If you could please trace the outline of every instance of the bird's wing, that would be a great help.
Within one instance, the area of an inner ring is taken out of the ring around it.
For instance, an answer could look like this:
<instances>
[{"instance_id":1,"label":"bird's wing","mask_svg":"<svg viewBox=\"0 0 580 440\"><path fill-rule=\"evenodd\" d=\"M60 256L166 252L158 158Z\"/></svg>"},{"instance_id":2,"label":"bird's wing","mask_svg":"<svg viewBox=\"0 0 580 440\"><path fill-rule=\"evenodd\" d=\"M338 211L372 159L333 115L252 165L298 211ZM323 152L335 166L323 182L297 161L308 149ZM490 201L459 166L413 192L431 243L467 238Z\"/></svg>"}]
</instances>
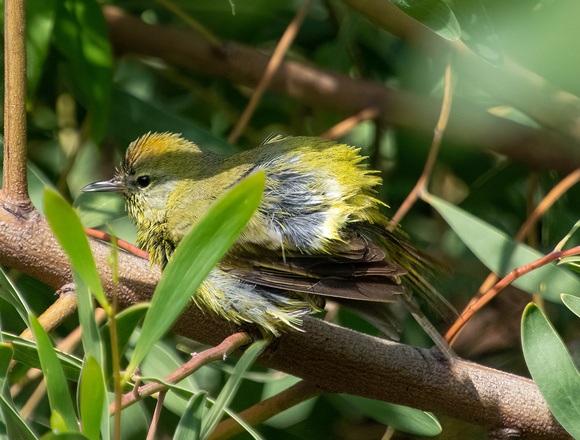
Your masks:
<instances>
[{"instance_id":1,"label":"bird's wing","mask_svg":"<svg viewBox=\"0 0 580 440\"><path fill-rule=\"evenodd\" d=\"M246 282L277 289L301 292L339 298L381 302L392 302L406 290L399 283L399 277L408 273L396 264L384 260L385 254L380 248L371 243L366 243L362 240L355 240L350 247L344 244L342 252L333 251L333 255L290 255L274 258L265 254L260 255L254 252L241 258L238 253L235 261L226 258L222 264L222 269Z\"/></svg>"}]
</instances>

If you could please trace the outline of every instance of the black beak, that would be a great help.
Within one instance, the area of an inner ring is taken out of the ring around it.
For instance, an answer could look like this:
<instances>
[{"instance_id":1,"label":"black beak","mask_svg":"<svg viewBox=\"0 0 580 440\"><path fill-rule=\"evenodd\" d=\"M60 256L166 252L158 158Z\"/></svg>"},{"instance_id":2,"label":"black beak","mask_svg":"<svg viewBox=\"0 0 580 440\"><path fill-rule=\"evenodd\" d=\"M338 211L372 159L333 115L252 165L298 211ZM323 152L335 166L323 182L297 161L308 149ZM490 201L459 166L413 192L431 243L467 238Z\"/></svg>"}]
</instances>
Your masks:
<instances>
[{"instance_id":1,"label":"black beak","mask_svg":"<svg viewBox=\"0 0 580 440\"><path fill-rule=\"evenodd\" d=\"M121 182L115 178L105 181L95 182L85 186L82 190L84 192L111 192L120 193L124 191L125 185Z\"/></svg>"}]
</instances>

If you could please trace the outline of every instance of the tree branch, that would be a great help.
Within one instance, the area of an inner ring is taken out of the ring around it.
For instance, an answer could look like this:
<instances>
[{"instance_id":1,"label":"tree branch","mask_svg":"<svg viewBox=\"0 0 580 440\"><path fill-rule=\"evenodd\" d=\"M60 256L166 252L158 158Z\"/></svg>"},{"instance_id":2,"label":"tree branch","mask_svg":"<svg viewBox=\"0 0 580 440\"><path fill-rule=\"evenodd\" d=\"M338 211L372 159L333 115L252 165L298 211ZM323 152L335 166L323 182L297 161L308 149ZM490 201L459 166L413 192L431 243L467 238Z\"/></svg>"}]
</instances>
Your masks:
<instances>
[{"instance_id":1,"label":"tree branch","mask_svg":"<svg viewBox=\"0 0 580 440\"><path fill-rule=\"evenodd\" d=\"M227 79L235 83L256 86L265 72L269 57L255 49L231 41L224 41L219 49L196 33L148 24L116 7L105 6L104 11L109 27L112 44L117 54L132 54L162 58L169 63L198 72ZM353 79L344 75L324 71L293 61L285 60L280 66L270 85L271 90L289 95L312 106L325 106L351 115L375 106L383 123L431 134L437 121L441 105L440 100L392 90L378 83ZM477 109L466 103L455 99L446 133L447 139L462 145L503 154L537 169L552 169L568 172L580 166L580 148L568 138L549 131L524 126Z\"/></svg>"},{"instance_id":2,"label":"tree branch","mask_svg":"<svg viewBox=\"0 0 580 440\"><path fill-rule=\"evenodd\" d=\"M304 332L293 331L282 335L260 359L262 364L300 377L329 392L344 392L379 399L445 414L492 429L504 427L519 430L522 439L562 439L570 438L553 418L535 384L530 380L461 360L451 363L436 352L378 339L308 317L304 321ZM5 209L6 202L0 212L0 222L3 226L0 237L0 264L15 268L57 288L71 281L69 263L51 233L45 218L35 211L24 217ZM119 259L120 282L118 286L120 307L126 306L150 299L159 276L159 270L151 269L147 260L120 252ZM229 323L205 315L197 308L189 307L174 326L174 331L203 343L217 345L234 331ZM113 290L110 272L106 260L109 250L105 244L90 240L105 288L110 294Z\"/></svg>"}]
</instances>

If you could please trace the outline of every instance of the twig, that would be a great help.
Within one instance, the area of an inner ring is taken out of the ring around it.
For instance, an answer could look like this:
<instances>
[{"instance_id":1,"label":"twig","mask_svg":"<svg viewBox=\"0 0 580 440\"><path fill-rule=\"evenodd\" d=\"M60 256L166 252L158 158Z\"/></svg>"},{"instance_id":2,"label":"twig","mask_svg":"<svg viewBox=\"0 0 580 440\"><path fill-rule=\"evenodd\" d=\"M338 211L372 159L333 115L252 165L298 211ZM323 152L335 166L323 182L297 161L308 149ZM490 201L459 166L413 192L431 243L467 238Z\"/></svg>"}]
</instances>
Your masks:
<instances>
[{"instance_id":1,"label":"twig","mask_svg":"<svg viewBox=\"0 0 580 440\"><path fill-rule=\"evenodd\" d=\"M241 134L248 123L256 108L263 94L271 82L281 63L286 52L294 40L310 6L312 0L307 0L297 12L291 23L290 23L282 36L267 65L263 75L252 95L248 104L233 130L228 138L229 142L234 143Z\"/></svg>"},{"instance_id":2,"label":"twig","mask_svg":"<svg viewBox=\"0 0 580 440\"><path fill-rule=\"evenodd\" d=\"M549 208L566 192L574 185L580 181L580 168L573 171L553 187L527 218L518 231L514 239L515 242L521 242L530 230ZM453 339L444 338L451 344L457 337L460 330L472 316L493 298L492 297L483 302L481 298L488 293L495 283L500 279L498 275L491 272L481 285L477 293L469 302L465 307L459 318L451 327L448 333L453 329L457 328L456 333L451 336ZM494 295L495 296L501 291L497 290ZM467 315L469 309L469 317Z\"/></svg>"},{"instance_id":3,"label":"twig","mask_svg":"<svg viewBox=\"0 0 580 440\"><path fill-rule=\"evenodd\" d=\"M580 253L580 246L575 247L564 251L555 250L544 256L534 261L515 269L503 278L475 302L472 306L465 309L459 318L448 331L445 336L445 340L451 344L456 338L461 330L470 318L480 309L498 294L502 290L518 278L530 272L556 260Z\"/></svg>"},{"instance_id":4,"label":"twig","mask_svg":"<svg viewBox=\"0 0 580 440\"><path fill-rule=\"evenodd\" d=\"M5 59L5 73L4 144L3 184L2 191L11 198L26 203L30 203L27 184L26 159L26 111L25 107L26 97L26 56L25 33L25 0L5 0L5 17L4 21L5 29L4 41Z\"/></svg>"},{"instance_id":5,"label":"twig","mask_svg":"<svg viewBox=\"0 0 580 440\"><path fill-rule=\"evenodd\" d=\"M77 311L77 301L76 292L73 284L67 284L58 291L59 296L55 302L46 310L42 314L39 318L39 322L48 333L58 326L67 318ZM28 328L23 331L20 337L32 340L33 338L31 331Z\"/></svg>"},{"instance_id":6,"label":"twig","mask_svg":"<svg viewBox=\"0 0 580 440\"><path fill-rule=\"evenodd\" d=\"M149 255L146 251L123 240L117 238L118 247L123 249L137 256L145 259L149 259ZM94 229L88 228L84 228L86 234L92 237L99 239L108 243L112 243L112 238L110 234Z\"/></svg>"},{"instance_id":7,"label":"twig","mask_svg":"<svg viewBox=\"0 0 580 440\"><path fill-rule=\"evenodd\" d=\"M121 404L121 410L152 394L169 389L168 385L177 383L191 374L201 367L207 364L218 360L222 360L228 355L237 349L251 342L251 338L246 332L238 332L226 338L218 346L206 350L201 353L193 355L191 360L164 378L162 383L156 382L152 382L142 386L136 391L133 390L123 396ZM113 402L110 407L110 413L116 412L116 406Z\"/></svg>"},{"instance_id":8,"label":"twig","mask_svg":"<svg viewBox=\"0 0 580 440\"><path fill-rule=\"evenodd\" d=\"M537 206L522 225L515 237L515 241L519 242L522 241L529 231L542 215L566 192L573 186L580 181L580 168L573 171L552 188L544 198Z\"/></svg>"},{"instance_id":9,"label":"twig","mask_svg":"<svg viewBox=\"0 0 580 440\"><path fill-rule=\"evenodd\" d=\"M425 165L424 169L415 186L406 198L392 218L388 228L390 231L394 230L416 201L426 189L433 168L436 160L445 129L447 126L452 105L453 86L452 79L451 65L448 63L445 73L445 86L444 95L438 122L434 130L434 134L430 150Z\"/></svg>"},{"instance_id":10,"label":"twig","mask_svg":"<svg viewBox=\"0 0 580 440\"><path fill-rule=\"evenodd\" d=\"M56 349L65 353L71 353L77 347L81 340L82 328L78 326L56 345ZM46 391L46 385L43 380L35 390L21 410L21 415L25 418L29 416L39 403ZM22 379L18 382L11 386L10 391L12 397L17 396L26 385L43 374L42 370L38 369L30 369ZM103 309L95 309L95 319L97 323L103 321L106 315Z\"/></svg>"},{"instance_id":11,"label":"twig","mask_svg":"<svg viewBox=\"0 0 580 440\"><path fill-rule=\"evenodd\" d=\"M356 114L346 119L335 125L325 132L319 136L322 138L329 139L335 139L345 134L350 131L355 127L362 122L366 120L370 120L374 119L378 116L380 112L378 107L374 106L362 110Z\"/></svg>"},{"instance_id":12,"label":"twig","mask_svg":"<svg viewBox=\"0 0 580 440\"><path fill-rule=\"evenodd\" d=\"M154 440L156 431L158 426L161 413L163 406L163 404L167 391L160 391L154 412L154 413L147 436L147 440Z\"/></svg>"},{"instance_id":13,"label":"twig","mask_svg":"<svg viewBox=\"0 0 580 440\"><path fill-rule=\"evenodd\" d=\"M322 389L308 382L301 381L278 394L259 403L239 413L238 416L250 425L254 426L268 419L281 412L298 404L322 393ZM209 440L223 440L234 436L243 431L243 428L235 419L229 418L218 424L209 437Z\"/></svg>"}]
</instances>

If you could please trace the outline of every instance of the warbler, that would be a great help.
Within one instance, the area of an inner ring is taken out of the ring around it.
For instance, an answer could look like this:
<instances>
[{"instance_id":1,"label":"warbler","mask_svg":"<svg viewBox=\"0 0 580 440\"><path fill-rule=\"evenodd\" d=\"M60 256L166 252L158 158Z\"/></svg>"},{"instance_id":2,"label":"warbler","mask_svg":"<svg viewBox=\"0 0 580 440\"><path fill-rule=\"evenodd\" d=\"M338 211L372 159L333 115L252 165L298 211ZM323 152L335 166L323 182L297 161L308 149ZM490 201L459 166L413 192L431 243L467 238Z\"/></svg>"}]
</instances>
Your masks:
<instances>
[{"instance_id":1,"label":"warbler","mask_svg":"<svg viewBox=\"0 0 580 440\"><path fill-rule=\"evenodd\" d=\"M376 187L382 183L378 173L367 168L358 148L314 137L271 137L258 147L226 158L208 151L176 134L166 133L148 133L131 143L120 166L111 180L88 184L82 191L116 192L124 197L129 215L138 228L138 244L149 252L151 263L165 266L181 240L208 210L214 200L242 179L259 170L265 172L265 189L260 205L237 240L191 298L200 307L237 325L254 324L275 335L289 327L300 328L302 316L322 310L325 296L350 300L392 302L402 296L409 301L408 288L425 294L428 302L435 303L442 300L420 273L424 265L424 258L397 233L388 232L389 219L379 211L383 203L376 198Z\"/></svg>"}]
</instances>

